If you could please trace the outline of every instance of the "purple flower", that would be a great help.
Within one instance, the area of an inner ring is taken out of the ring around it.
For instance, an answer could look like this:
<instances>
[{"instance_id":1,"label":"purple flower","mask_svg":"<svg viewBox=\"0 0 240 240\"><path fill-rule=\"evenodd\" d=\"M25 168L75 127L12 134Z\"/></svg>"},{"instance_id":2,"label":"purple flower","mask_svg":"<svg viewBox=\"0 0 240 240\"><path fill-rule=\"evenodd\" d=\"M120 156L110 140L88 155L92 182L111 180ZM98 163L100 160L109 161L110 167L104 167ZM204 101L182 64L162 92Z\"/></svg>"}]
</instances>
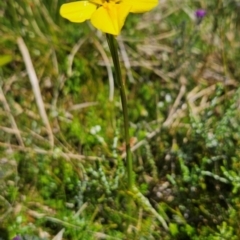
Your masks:
<instances>
[{"instance_id":1,"label":"purple flower","mask_svg":"<svg viewBox=\"0 0 240 240\"><path fill-rule=\"evenodd\" d=\"M19 236L15 236L12 240L21 240L23 239Z\"/></svg>"},{"instance_id":2,"label":"purple flower","mask_svg":"<svg viewBox=\"0 0 240 240\"><path fill-rule=\"evenodd\" d=\"M197 19L201 20L203 17L204 19L204 17L206 14L206 10L202 9L199 9L195 11L195 15Z\"/></svg>"}]
</instances>

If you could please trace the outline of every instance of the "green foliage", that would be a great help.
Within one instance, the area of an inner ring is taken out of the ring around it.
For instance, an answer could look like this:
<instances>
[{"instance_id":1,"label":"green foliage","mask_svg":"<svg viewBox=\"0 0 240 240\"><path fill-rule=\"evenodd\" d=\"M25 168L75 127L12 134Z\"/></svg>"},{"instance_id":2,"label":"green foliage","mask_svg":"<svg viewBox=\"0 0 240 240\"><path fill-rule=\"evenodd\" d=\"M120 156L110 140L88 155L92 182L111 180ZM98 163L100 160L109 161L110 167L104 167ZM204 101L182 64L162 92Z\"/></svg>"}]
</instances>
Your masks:
<instances>
[{"instance_id":1,"label":"green foliage","mask_svg":"<svg viewBox=\"0 0 240 240\"><path fill-rule=\"evenodd\" d=\"M71 24L59 16L59 9L64 0L18 1L0 1L0 141L0 233L10 239L17 235L30 239L51 239L64 228L64 239L156 239L233 240L239 237L240 202L239 197L240 184L239 171L240 154L239 73L239 10L238 1L163 1L154 11L141 15L130 15L122 33L122 39L130 64L128 68L123 49L119 51L122 58L122 70L128 93L131 139L134 150L134 163L135 179L140 190L169 225L169 232L165 231L157 219L130 198L126 190L126 178L124 154L125 148L121 108L118 91L115 90L113 101L109 101L109 87L106 66L110 64L103 57L102 51L110 59L105 36L89 27L89 23ZM29 51L38 78L42 96L54 137L54 147L50 145L47 127L40 115L22 56L16 44L16 38L22 36ZM207 16L199 24L194 17L194 10L205 7ZM129 210L129 202L133 205Z\"/></svg>"}]
</instances>

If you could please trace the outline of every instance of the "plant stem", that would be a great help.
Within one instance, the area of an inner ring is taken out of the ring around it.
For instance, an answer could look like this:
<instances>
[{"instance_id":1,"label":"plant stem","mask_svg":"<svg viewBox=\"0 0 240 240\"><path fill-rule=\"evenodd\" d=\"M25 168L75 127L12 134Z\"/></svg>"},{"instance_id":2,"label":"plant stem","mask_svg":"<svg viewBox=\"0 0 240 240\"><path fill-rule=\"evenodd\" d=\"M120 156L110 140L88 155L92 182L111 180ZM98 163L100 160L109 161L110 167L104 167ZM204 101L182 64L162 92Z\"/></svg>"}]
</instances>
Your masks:
<instances>
[{"instance_id":1,"label":"plant stem","mask_svg":"<svg viewBox=\"0 0 240 240\"><path fill-rule=\"evenodd\" d=\"M133 189L134 185L133 167L131 150L130 148L130 144L129 123L128 114L127 99L126 94L125 85L122 79L121 71L118 53L118 49L116 40L114 36L110 34L106 34L108 43L112 57L115 71L115 78L117 86L120 92L122 107L123 111L124 129L125 134L126 152L127 171L128 183L128 189L131 190Z\"/></svg>"},{"instance_id":2,"label":"plant stem","mask_svg":"<svg viewBox=\"0 0 240 240\"><path fill-rule=\"evenodd\" d=\"M127 98L126 97L125 85L122 79L119 58L118 53L117 42L114 36L109 34L107 34L107 39L110 50L112 57L115 70L115 78L116 84L119 89L120 93L123 112L124 126L125 135L126 149L127 174L128 180L128 193L131 198L136 200L143 208L150 212L160 221L164 228L168 231L168 227L166 222L164 218L152 207L149 201L139 190L135 185L134 182L134 175L133 170L132 155L130 147L129 121L128 116ZM132 207L130 203L129 208L129 215L131 215Z\"/></svg>"}]
</instances>

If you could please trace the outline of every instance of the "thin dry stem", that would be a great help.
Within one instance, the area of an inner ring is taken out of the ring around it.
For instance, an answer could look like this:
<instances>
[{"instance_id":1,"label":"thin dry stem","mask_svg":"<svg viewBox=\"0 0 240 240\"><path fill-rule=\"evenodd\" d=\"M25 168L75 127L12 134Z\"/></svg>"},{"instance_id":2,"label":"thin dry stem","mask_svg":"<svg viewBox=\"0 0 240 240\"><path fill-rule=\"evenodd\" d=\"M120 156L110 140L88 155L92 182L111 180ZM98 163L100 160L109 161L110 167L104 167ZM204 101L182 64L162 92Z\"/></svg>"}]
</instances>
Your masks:
<instances>
[{"instance_id":1,"label":"thin dry stem","mask_svg":"<svg viewBox=\"0 0 240 240\"><path fill-rule=\"evenodd\" d=\"M44 105L43 99L41 93L38 79L34 68L33 65L28 49L24 41L20 36L17 40L17 42L18 46L23 58L26 68L32 87L32 88L36 101L39 111L41 117L43 122L44 123L48 133L49 137L50 144L53 149L54 143L54 138L50 124Z\"/></svg>"},{"instance_id":2,"label":"thin dry stem","mask_svg":"<svg viewBox=\"0 0 240 240\"><path fill-rule=\"evenodd\" d=\"M71 153L67 153L63 152L60 150L52 151L48 151L43 149L37 148L31 148L23 147L15 145L7 144L9 143L0 142L0 146L2 147L11 148L19 151L33 153L51 156L56 156L61 157L67 160L74 159L80 161L102 161L103 159L98 157L92 156L88 156L77 154Z\"/></svg>"},{"instance_id":3,"label":"thin dry stem","mask_svg":"<svg viewBox=\"0 0 240 240\"><path fill-rule=\"evenodd\" d=\"M106 53L101 43L94 38L93 37L93 42L97 49L101 55L102 57L107 70L109 82L109 101L113 101L114 95L114 80L112 71L111 66L111 62Z\"/></svg>"},{"instance_id":4,"label":"thin dry stem","mask_svg":"<svg viewBox=\"0 0 240 240\"><path fill-rule=\"evenodd\" d=\"M0 87L0 101L2 101L4 109L6 112L10 120L12 128L12 133L14 133L15 134L19 144L20 144L20 146L24 147L24 143L17 125L15 120L12 114L11 115L11 110L6 99L1 86Z\"/></svg>"},{"instance_id":5,"label":"thin dry stem","mask_svg":"<svg viewBox=\"0 0 240 240\"><path fill-rule=\"evenodd\" d=\"M68 56L68 64L67 75L70 76L72 75L72 69L73 61L75 57L75 56L85 41L86 41L87 37L83 38L80 38L78 42L74 45L69 55Z\"/></svg>"},{"instance_id":6,"label":"thin dry stem","mask_svg":"<svg viewBox=\"0 0 240 240\"><path fill-rule=\"evenodd\" d=\"M70 111L77 111L82 109L85 108L92 106L94 106L98 105L98 102L87 102L85 103L77 104L70 107L69 110Z\"/></svg>"},{"instance_id":7,"label":"thin dry stem","mask_svg":"<svg viewBox=\"0 0 240 240\"><path fill-rule=\"evenodd\" d=\"M125 67L127 71L127 75L129 80L129 82L134 83L135 83L135 81L132 74L131 68L131 64L125 47L123 40L121 36L119 36L117 40L118 40L118 44L120 49L120 51L124 64Z\"/></svg>"}]
</instances>

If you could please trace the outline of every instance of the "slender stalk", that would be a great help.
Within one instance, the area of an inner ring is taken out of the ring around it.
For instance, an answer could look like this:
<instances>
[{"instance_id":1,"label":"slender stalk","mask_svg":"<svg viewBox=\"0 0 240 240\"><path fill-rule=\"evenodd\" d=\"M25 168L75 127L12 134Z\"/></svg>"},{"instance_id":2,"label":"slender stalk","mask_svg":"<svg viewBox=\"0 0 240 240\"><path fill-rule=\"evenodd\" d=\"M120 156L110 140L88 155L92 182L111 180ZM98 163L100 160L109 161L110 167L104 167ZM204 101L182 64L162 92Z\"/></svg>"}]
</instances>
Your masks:
<instances>
[{"instance_id":1,"label":"slender stalk","mask_svg":"<svg viewBox=\"0 0 240 240\"><path fill-rule=\"evenodd\" d=\"M128 116L127 98L126 96L125 85L122 79L121 72L120 64L119 60L118 53L117 43L114 36L109 34L107 34L107 39L110 50L112 57L115 70L115 78L116 84L120 92L122 107L123 111L124 127L125 134L126 150L127 173L128 181L128 193L131 198L129 200L133 199L137 201L144 209L152 213L161 223L164 228L164 229L168 231L168 226L165 220L151 205L149 201L139 190L135 185L134 182L134 175L133 170L132 155L130 147L129 121ZM132 207L130 203L129 206L129 215L131 215Z\"/></svg>"},{"instance_id":2,"label":"slender stalk","mask_svg":"<svg viewBox=\"0 0 240 240\"><path fill-rule=\"evenodd\" d=\"M117 44L116 40L114 36L110 34L107 34L107 39L110 50L112 57L115 70L115 76L116 84L120 92L122 107L123 111L124 127L125 136L126 150L126 154L128 185L128 190L132 190L134 186L133 166L132 159L132 155L130 149L130 144L129 123L128 114L127 99L126 94L125 85L122 79L120 64L119 60Z\"/></svg>"}]
</instances>

